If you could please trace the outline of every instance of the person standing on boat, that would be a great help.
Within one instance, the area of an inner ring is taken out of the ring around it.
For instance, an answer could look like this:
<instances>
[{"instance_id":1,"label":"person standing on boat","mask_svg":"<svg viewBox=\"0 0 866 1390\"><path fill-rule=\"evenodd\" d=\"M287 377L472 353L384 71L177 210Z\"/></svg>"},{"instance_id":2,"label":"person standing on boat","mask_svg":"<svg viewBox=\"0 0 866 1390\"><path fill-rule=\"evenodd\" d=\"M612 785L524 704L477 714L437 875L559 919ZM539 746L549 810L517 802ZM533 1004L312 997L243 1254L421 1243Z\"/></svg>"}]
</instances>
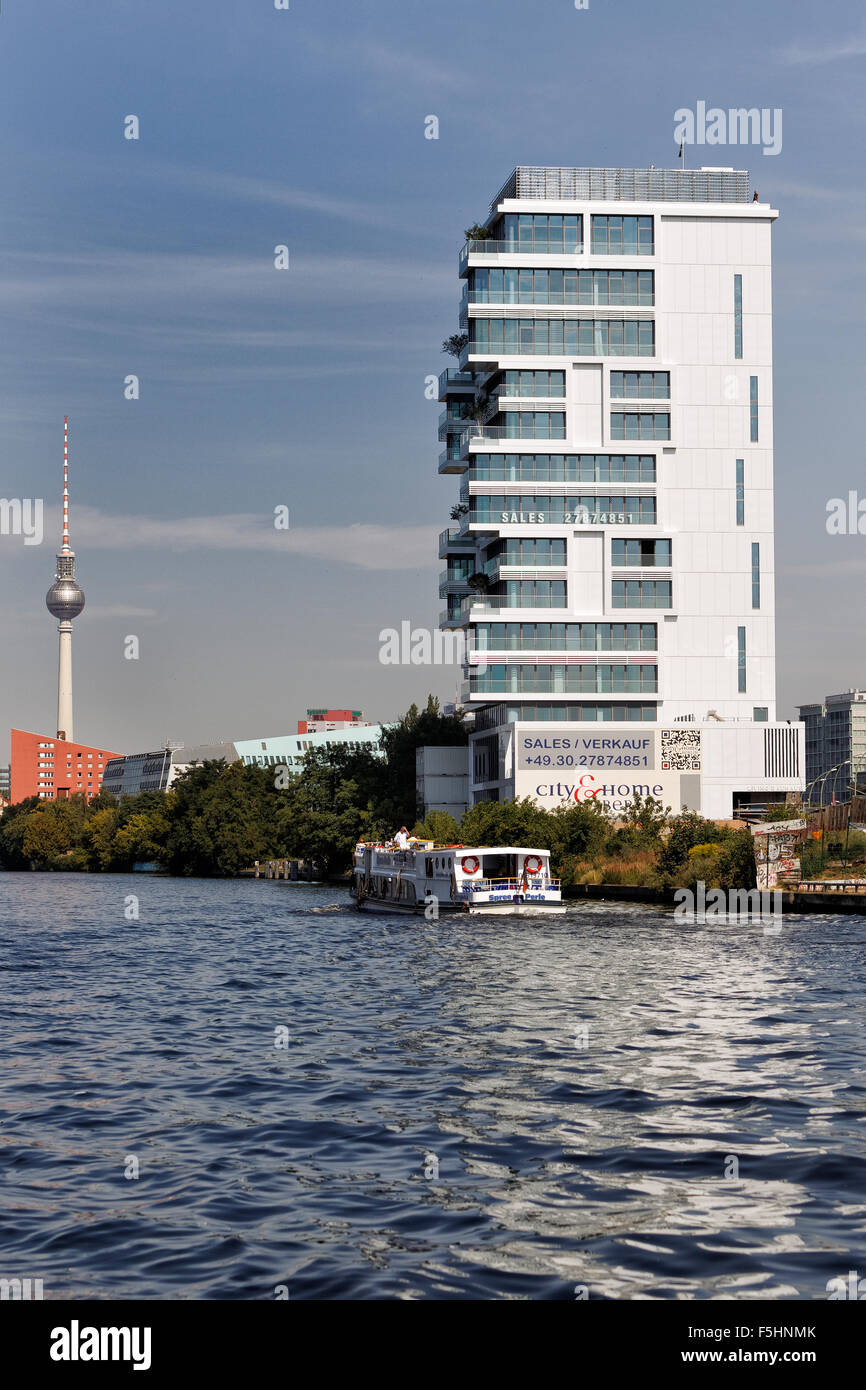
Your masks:
<instances>
[{"instance_id":1,"label":"person standing on boat","mask_svg":"<svg viewBox=\"0 0 866 1390\"><path fill-rule=\"evenodd\" d=\"M403 825L394 837L394 841L397 847L401 850L407 850L409 842L407 827Z\"/></svg>"}]
</instances>

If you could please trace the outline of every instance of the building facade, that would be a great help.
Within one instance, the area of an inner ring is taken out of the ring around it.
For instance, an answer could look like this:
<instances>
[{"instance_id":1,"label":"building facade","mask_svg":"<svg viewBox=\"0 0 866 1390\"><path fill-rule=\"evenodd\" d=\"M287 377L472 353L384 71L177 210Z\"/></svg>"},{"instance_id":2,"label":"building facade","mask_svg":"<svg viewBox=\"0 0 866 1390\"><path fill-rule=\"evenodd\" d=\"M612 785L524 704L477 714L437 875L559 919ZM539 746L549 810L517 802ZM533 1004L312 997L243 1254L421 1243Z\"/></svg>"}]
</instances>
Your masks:
<instances>
[{"instance_id":1,"label":"building facade","mask_svg":"<svg viewBox=\"0 0 866 1390\"><path fill-rule=\"evenodd\" d=\"M369 722L364 720L363 711L320 709L307 709L307 720L299 720L297 726L297 734L322 733L349 727L372 727Z\"/></svg>"},{"instance_id":2,"label":"building facade","mask_svg":"<svg viewBox=\"0 0 866 1390\"><path fill-rule=\"evenodd\" d=\"M805 774L810 800L825 804L848 799L854 787L862 794L866 777L866 691L852 689L846 692L826 696L823 702L799 706L799 714L805 728Z\"/></svg>"},{"instance_id":3,"label":"building facade","mask_svg":"<svg viewBox=\"0 0 866 1390\"><path fill-rule=\"evenodd\" d=\"M106 766L103 781L104 789L117 796L135 795L145 791L168 791L178 775L193 765L213 760L223 760L229 765L238 760L238 754L234 744L229 742L219 742L214 744L168 747L150 752L112 758Z\"/></svg>"},{"instance_id":4,"label":"building facade","mask_svg":"<svg viewBox=\"0 0 866 1390\"><path fill-rule=\"evenodd\" d=\"M804 786L802 727L776 722L774 624L771 236L776 210L750 199L747 173L731 170L614 170L517 168L492 203L485 225L459 256L464 285L455 350L459 365L441 377L440 472L461 475L454 525L441 534L443 625L466 632L465 700L475 713L470 772L473 801L524 795L544 781L517 740L527 724L555 745L533 751L555 759L541 768L604 776L586 788L614 808L631 788L652 786L676 809L689 804L711 817L728 817L738 805L780 799ZM736 782L711 774L722 729ZM575 736L602 740L586 748Z\"/></svg>"},{"instance_id":5,"label":"building facade","mask_svg":"<svg viewBox=\"0 0 866 1390\"><path fill-rule=\"evenodd\" d=\"M46 800L58 800L81 792L89 800L99 793L108 761L118 756L111 751L60 739L53 736L11 729L11 782L10 801L14 804L33 796Z\"/></svg>"},{"instance_id":6,"label":"building facade","mask_svg":"<svg viewBox=\"0 0 866 1390\"><path fill-rule=\"evenodd\" d=\"M448 812L458 822L469 807L469 799L467 759L465 746L437 746L425 745L416 749L416 800L423 819L432 811Z\"/></svg>"},{"instance_id":7,"label":"building facade","mask_svg":"<svg viewBox=\"0 0 866 1390\"><path fill-rule=\"evenodd\" d=\"M300 770L305 755L309 750L342 746L353 748L369 747L373 752L378 752L382 726L377 724L348 723L342 727L317 729L309 726L305 732L262 739L236 740L237 755L245 764L265 767L285 766L295 771Z\"/></svg>"}]
</instances>

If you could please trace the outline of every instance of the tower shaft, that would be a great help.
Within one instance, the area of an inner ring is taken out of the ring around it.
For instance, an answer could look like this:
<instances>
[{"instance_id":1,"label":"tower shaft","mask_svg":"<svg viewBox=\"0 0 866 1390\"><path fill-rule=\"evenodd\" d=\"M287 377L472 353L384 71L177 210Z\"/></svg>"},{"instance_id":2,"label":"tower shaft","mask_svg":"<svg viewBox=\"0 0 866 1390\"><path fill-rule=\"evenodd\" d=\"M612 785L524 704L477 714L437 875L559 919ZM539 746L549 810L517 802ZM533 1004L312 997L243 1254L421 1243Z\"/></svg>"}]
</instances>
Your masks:
<instances>
[{"instance_id":1,"label":"tower shaft","mask_svg":"<svg viewBox=\"0 0 866 1390\"><path fill-rule=\"evenodd\" d=\"M72 622L63 621L58 624L59 640L57 731L57 739L73 742L72 666Z\"/></svg>"}]
</instances>

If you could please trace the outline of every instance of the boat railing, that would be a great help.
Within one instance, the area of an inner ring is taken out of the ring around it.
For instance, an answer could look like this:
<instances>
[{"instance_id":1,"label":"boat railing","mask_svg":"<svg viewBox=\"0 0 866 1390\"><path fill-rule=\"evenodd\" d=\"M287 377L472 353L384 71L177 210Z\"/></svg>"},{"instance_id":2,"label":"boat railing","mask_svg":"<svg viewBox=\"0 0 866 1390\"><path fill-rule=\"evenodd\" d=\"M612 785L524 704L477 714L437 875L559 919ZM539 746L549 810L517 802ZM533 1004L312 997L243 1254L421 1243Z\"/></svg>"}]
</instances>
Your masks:
<instances>
[{"instance_id":1,"label":"boat railing","mask_svg":"<svg viewBox=\"0 0 866 1390\"><path fill-rule=\"evenodd\" d=\"M463 893L479 891L484 892L525 892L527 888L548 890L552 889L556 890L560 888L561 882L560 878L546 877L539 875L529 875L524 881L523 877L476 879L463 882L459 885Z\"/></svg>"}]
</instances>

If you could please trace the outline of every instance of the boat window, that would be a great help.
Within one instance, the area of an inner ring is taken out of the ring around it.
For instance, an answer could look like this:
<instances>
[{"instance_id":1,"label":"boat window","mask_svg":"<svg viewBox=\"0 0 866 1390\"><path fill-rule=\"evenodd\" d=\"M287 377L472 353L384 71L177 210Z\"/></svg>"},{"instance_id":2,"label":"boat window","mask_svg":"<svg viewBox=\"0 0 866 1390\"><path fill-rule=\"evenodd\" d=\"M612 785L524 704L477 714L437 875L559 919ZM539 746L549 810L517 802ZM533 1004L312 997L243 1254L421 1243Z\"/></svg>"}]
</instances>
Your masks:
<instances>
[{"instance_id":1,"label":"boat window","mask_svg":"<svg viewBox=\"0 0 866 1390\"><path fill-rule=\"evenodd\" d=\"M425 871L428 876L432 876L433 872L433 861L432 857L426 857L426 866Z\"/></svg>"},{"instance_id":2,"label":"boat window","mask_svg":"<svg viewBox=\"0 0 866 1390\"><path fill-rule=\"evenodd\" d=\"M497 879L516 877L517 873L517 856L512 854L485 854L482 858L482 874L484 878Z\"/></svg>"}]
</instances>

